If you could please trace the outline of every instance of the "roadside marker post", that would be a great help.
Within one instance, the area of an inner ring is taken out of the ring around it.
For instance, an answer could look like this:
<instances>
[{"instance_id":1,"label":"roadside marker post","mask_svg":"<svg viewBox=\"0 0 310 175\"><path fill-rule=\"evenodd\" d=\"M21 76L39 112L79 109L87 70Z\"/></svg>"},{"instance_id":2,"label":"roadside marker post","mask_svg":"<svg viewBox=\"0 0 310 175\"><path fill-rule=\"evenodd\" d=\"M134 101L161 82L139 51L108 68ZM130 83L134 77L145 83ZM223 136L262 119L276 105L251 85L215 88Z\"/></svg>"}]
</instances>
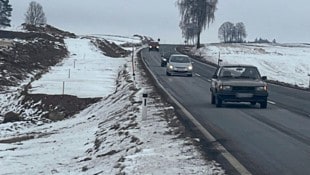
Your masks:
<instances>
[{"instance_id":1,"label":"roadside marker post","mask_svg":"<svg viewBox=\"0 0 310 175\"><path fill-rule=\"evenodd\" d=\"M219 53L218 62L218 66L220 66L220 64L223 60L221 58L220 51Z\"/></svg>"},{"instance_id":2,"label":"roadside marker post","mask_svg":"<svg viewBox=\"0 0 310 175\"><path fill-rule=\"evenodd\" d=\"M146 120L147 118L147 102L148 94L147 93L143 93L142 98L143 96L142 109L142 120Z\"/></svg>"},{"instance_id":3,"label":"roadside marker post","mask_svg":"<svg viewBox=\"0 0 310 175\"><path fill-rule=\"evenodd\" d=\"M63 95L64 95L65 85L65 81L63 81L62 94Z\"/></svg>"},{"instance_id":4,"label":"roadside marker post","mask_svg":"<svg viewBox=\"0 0 310 175\"><path fill-rule=\"evenodd\" d=\"M309 79L309 90L310 88L310 73L308 73Z\"/></svg>"}]
</instances>

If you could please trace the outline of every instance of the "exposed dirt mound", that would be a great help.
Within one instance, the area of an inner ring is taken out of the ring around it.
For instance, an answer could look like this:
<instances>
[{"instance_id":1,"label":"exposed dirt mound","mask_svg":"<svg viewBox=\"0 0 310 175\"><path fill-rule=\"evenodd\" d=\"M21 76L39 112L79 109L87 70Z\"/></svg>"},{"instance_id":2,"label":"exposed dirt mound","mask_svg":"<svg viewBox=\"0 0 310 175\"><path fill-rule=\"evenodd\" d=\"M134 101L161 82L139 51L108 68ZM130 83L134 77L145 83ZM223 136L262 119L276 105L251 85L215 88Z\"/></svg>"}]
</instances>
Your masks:
<instances>
[{"instance_id":1,"label":"exposed dirt mound","mask_svg":"<svg viewBox=\"0 0 310 175\"><path fill-rule=\"evenodd\" d=\"M60 114L63 114L63 118L71 117L79 111L83 110L91 104L98 102L101 98L77 98L76 96L66 95L56 95L36 94L27 94L22 101L22 105L23 105L25 109L30 109L35 108L39 110L37 111L41 111L41 114L45 113L42 117L48 118L49 119L54 120L51 116L50 114L56 112ZM45 112L48 111L48 113Z\"/></svg>"},{"instance_id":2,"label":"exposed dirt mound","mask_svg":"<svg viewBox=\"0 0 310 175\"><path fill-rule=\"evenodd\" d=\"M19 87L25 80L31 76L30 82L22 88L20 92L6 99L19 99L18 104L7 105L6 102L2 102L6 107L0 106L0 119L7 114L13 113L20 116L19 120L13 120L10 122L19 121L29 121L34 124L38 123L62 120L62 119L70 117L89 106L91 104L98 102L102 98L79 98L75 96L65 95L30 94L28 94L28 88L34 79L39 79L41 75L49 71L50 67L55 65L63 60L68 54L63 38L69 37L75 37L75 35L69 32L65 32L48 25L39 27L27 25L23 27L30 32L20 32L0 31L0 37L5 38L0 46L0 91L4 94L12 87ZM101 38L91 38L94 45L102 51L106 55L110 57L126 57L130 52L113 43Z\"/></svg>"},{"instance_id":3,"label":"exposed dirt mound","mask_svg":"<svg viewBox=\"0 0 310 175\"><path fill-rule=\"evenodd\" d=\"M76 36L75 34L70 32L61 30L50 25L46 25L38 26L27 24L23 23L25 24L22 24L23 28L28 31L39 33L46 33L52 35L56 37L68 37L75 38Z\"/></svg>"},{"instance_id":4,"label":"exposed dirt mound","mask_svg":"<svg viewBox=\"0 0 310 175\"><path fill-rule=\"evenodd\" d=\"M96 38L98 39L93 39L91 40L94 45L98 48L107 56L117 58L123 57L127 57L131 52L122 48L113 42L110 42L106 40L101 38L102 39Z\"/></svg>"}]
</instances>

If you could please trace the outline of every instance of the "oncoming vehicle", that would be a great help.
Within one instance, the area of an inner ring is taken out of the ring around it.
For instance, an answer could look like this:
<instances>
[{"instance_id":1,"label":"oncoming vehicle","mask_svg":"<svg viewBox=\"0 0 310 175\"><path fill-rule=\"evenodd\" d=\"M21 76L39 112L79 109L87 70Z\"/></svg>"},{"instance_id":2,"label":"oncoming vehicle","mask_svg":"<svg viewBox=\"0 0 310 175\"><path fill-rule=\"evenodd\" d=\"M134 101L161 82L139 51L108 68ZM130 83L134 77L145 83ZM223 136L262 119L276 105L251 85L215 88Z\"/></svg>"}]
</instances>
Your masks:
<instances>
[{"instance_id":1,"label":"oncoming vehicle","mask_svg":"<svg viewBox=\"0 0 310 175\"><path fill-rule=\"evenodd\" d=\"M267 96L268 98L267 83L264 81L268 78L265 76L261 77L257 67L249 65L229 65L227 66L222 66L217 69L214 74L211 81L211 89L210 87L211 95L211 103L216 105L216 107L221 107L223 102L249 102L253 105L259 102L261 108L267 108Z\"/></svg>"},{"instance_id":2,"label":"oncoming vehicle","mask_svg":"<svg viewBox=\"0 0 310 175\"><path fill-rule=\"evenodd\" d=\"M192 64L191 60L187 55L177 54L172 54L169 58L168 63L167 61L166 73L168 76L173 75L183 75L192 76L193 67Z\"/></svg>"},{"instance_id":3,"label":"oncoming vehicle","mask_svg":"<svg viewBox=\"0 0 310 175\"><path fill-rule=\"evenodd\" d=\"M159 51L159 43L154 41L150 41L152 42L149 42L149 51Z\"/></svg>"},{"instance_id":4,"label":"oncoming vehicle","mask_svg":"<svg viewBox=\"0 0 310 175\"><path fill-rule=\"evenodd\" d=\"M161 57L161 67L163 67L167 66L167 59L163 57Z\"/></svg>"}]
</instances>

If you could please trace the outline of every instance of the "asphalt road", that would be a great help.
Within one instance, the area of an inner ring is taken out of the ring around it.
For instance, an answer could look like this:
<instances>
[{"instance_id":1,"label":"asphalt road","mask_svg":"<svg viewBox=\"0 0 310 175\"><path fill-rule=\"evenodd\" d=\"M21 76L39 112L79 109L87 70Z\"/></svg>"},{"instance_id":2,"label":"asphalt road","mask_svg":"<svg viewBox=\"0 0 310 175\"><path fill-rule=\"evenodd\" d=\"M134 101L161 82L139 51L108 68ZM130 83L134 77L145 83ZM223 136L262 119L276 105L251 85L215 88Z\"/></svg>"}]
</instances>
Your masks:
<instances>
[{"instance_id":1,"label":"asphalt road","mask_svg":"<svg viewBox=\"0 0 310 175\"><path fill-rule=\"evenodd\" d=\"M220 109L211 104L210 89L210 79L215 70L213 67L194 60L194 73L193 77L170 76L166 76L165 72L165 68L160 66L161 53L151 52L145 49L142 54L147 64L158 80L166 90L178 100L218 141L244 166L253 174L266 174L283 175L287 174L298 175L306 175L310 174L310 92L306 91L297 90L280 86L269 84L269 101L267 109L260 109L258 104L255 106L245 103L239 103L226 104ZM161 52L164 53L171 53L175 52L175 46L169 45L161 45Z\"/></svg>"}]
</instances>

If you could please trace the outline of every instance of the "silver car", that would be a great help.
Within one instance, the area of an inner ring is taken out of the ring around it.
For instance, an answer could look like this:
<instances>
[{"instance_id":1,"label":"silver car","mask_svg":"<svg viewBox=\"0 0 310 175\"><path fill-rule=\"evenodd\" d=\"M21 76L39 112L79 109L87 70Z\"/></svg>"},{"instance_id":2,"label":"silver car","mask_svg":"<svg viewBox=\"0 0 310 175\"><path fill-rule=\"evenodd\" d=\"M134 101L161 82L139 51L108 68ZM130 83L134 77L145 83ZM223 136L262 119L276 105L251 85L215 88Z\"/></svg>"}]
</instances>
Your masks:
<instances>
[{"instance_id":1,"label":"silver car","mask_svg":"<svg viewBox=\"0 0 310 175\"><path fill-rule=\"evenodd\" d=\"M183 75L192 76L193 68L193 66L191 60L187 55L177 54L172 54L169 58L168 63L167 61L166 73L168 76L173 75Z\"/></svg>"}]
</instances>

